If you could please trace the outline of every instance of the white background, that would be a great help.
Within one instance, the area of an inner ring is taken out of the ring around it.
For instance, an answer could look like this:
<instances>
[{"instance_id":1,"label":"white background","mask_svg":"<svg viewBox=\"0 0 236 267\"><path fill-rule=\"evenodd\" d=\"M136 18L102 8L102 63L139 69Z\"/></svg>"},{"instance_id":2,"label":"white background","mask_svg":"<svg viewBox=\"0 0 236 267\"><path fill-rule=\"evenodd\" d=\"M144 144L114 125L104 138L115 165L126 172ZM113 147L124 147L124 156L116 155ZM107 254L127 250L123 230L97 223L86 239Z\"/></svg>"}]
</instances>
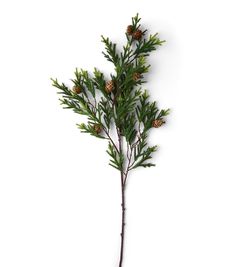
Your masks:
<instances>
[{"instance_id":1,"label":"white background","mask_svg":"<svg viewBox=\"0 0 236 267\"><path fill-rule=\"evenodd\" d=\"M235 113L236 89L235 64L236 60L235 1L186 0L174 1L169 0L155 1L142 0L130 1L74 1L70 0L58 1L1 0L0 5L0 88L1 92L0 119L0 267L7 267L95 267L117 267L120 236L120 174L107 165L106 142L81 133L74 125L82 120L72 112L61 108L55 89L51 87L50 77L56 77L69 85L76 66L91 70L95 66L108 74L112 67L103 57L99 35L103 34L118 43L125 41L124 32L132 16L139 12L145 25L152 32L159 32L161 38L167 40L166 44L153 54L150 60L152 66L147 87L162 108L171 108L172 112L165 127L151 132L151 144L158 144L160 148L154 160L157 164L156 168L138 170L130 175L127 191L127 229L124 267L200 267L236 267L236 193L236 173L235 162L236 140Z\"/></svg>"}]
</instances>

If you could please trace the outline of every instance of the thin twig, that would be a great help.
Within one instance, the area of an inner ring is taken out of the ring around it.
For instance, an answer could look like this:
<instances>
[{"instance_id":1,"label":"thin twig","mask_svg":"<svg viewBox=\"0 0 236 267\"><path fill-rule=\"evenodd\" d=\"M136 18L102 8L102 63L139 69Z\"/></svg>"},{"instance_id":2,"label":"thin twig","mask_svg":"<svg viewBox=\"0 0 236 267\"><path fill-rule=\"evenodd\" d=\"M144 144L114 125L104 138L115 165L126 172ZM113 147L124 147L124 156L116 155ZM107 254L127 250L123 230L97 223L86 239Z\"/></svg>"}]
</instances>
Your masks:
<instances>
[{"instance_id":1,"label":"thin twig","mask_svg":"<svg viewBox=\"0 0 236 267\"><path fill-rule=\"evenodd\" d=\"M119 153L119 150L111 137L108 131L107 131L105 126L102 126L104 131L108 138L111 142L115 148L118 153Z\"/></svg>"},{"instance_id":2,"label":"thin twig","mask_svg":"<svg viewBox=\"0 0 236 267\"><path fill-rule=\"evenodd\" d=\"M133 153L133 146L132 148L129 144L130 150L129 156L127 156L128 160L127 168L126 169L124 179L124 185L125 185L127 180L128 174L130 170L130 165Z\"/></svg>"}]
</instances>

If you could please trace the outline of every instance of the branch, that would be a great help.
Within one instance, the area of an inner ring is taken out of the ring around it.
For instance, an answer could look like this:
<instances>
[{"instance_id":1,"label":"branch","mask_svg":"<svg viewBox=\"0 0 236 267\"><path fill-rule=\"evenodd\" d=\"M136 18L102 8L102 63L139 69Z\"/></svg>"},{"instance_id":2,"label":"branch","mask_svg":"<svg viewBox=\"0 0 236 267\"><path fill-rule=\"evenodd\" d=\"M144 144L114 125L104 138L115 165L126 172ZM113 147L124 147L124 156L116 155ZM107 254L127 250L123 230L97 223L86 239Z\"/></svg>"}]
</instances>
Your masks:
<instances>
[{"instance_id":1,"label":"branch","mask_svg":"<svg viewBox=\"0 0 236 267\"><path fill-rule=\"evenodd\" d=\"M127 180L128 174L130 170L131 162L133 151L133 149L129 143L127 142L128 145L130 149L130 152L129 157L127 154L128 162L127 167L125 172L124 179L124 185L125 185Z\"/></svg>"},{"instance_id":2,"label":"branch","mask_svg":"<svg viewBox=\"0 0 236 267\"><path fill-rule=\"evenodd\" d=\"M103 129L106 135L107 135L107 139L110 140L117 152L119 153L119 150L114 142L114 141L109 134L109 132L107 131L105 126L103 126Z\"/></svg>"}]
</instances>

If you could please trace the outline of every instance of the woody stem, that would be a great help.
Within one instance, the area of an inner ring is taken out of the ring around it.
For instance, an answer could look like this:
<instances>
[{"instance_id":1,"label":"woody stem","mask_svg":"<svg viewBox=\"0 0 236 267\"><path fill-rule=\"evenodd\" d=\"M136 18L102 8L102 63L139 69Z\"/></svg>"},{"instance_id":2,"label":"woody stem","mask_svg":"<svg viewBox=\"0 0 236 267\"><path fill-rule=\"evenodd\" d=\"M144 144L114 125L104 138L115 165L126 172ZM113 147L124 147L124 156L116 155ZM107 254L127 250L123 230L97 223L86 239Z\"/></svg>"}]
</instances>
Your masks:
<instances>
[{"instance_id":1,"label":"woody stem","mask_svg":"<svg viewBox=\"0 0 236 267\"><path fill-rule=\"evenodd\" d=\"M121 232L121 239L120 252L119 267L122 267L123 260L124 244L125 225L125 185L124 181L125 177L123 170L123 166L122 165L122 169L120 173L121 187L121 196L122 204L121 202L122 211L122 215ZM118 128L117 130L119 145L119 152L121 156L123 152L123 150L122 145L123 147L122 141L122 137Z\"/></svg>"}]
</instances>

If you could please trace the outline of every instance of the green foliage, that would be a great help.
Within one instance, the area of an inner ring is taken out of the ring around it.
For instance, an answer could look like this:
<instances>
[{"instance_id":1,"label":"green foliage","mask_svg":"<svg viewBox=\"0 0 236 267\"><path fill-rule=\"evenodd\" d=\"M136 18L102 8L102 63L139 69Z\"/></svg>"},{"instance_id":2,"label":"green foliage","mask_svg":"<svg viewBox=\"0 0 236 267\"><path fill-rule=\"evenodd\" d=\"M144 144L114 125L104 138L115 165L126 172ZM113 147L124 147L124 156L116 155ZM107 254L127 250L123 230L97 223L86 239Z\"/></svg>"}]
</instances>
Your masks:
<instances>
[{"instance_id":1,"label":"green foliage","mask_svg":"<svg viewBox=\"0 0 236 267\"><path fill-rule=\"evenodd\" d=\"M136 48L134 52L135 58L139 57L141 55L146 57L150 55L148 54L152 51L156 50L157 46L161 45L166 41L162 41L156 36L158 36L157 32L156 34L152 35L149 36L148 40L146 40L144 39L136 44Z\"/></svg>"},{"instance_id":2,"label":"green foliage","mask_svg":"<svg viewBox=\"0 0 236 267\"><path fill-rule=\"evenodd\" d=\"M140 97L140 105L137 105L136 108L136 114L139 121L139 122L143 124L145 131L150 129L152 126L152 122L157 116L159 110L158 109L155 101L153 102L148 102L149 96L146 90Z\"/></svg>"},{"instance_id":3,"label":"green foliage","mask_svg":"<svg viewBox=\"0 0 236 267\"><path fill-rule=\"evenodd\" d=\"M107 53L103 52L102 52L106 59L114 64L115 66L119 64L120 59L118 54L117 53L116 48L116 44L111 42L109 39L110 38L104 38L106 37L102 36L102 42L105 44L105 48Z\"/></svg>"},{"instance_id":4,"label":"green foliage","mask_svg":"<svg viewBox=\"0 0 236 267\"><path fill-rule=\"evenodd\" d=\"M121 171L123 171L123 167L124 157L122 153L123 152L117 152L113 144L112 145L110 141L108 144L108 150L106 151L111 158L110 161L109 165Z\"/></svg>"},{"instance_id":5,"label":"green foliage","mask_svg":"<svg viewBox=\"0 0 236 267\"><path fill-rule=\"evenodd\" d=\"M146 133L145 131L141 134L140 139L136 146L134 146L134 159L133 163L130 168L131 169L133 169L141 166L144 167L148 167L155 166L155 164L150 163L146 162L152 158L151 155L153 155L151 154L157 150L157 146L150 146L152 147L147 146L147 131Z\"/></svg>"},{"instance_id":6,"label":"green foliage","mask_svg":"<svg viewBox=\"0 0 236 267\"><path fill-rule=\"evenodd\" d=\"M77 124L78 128L80 129L82 133L88 133L93 136L103 139L104 139L106 138L98 133L97 132L94 127L94 124L90 123L86 124L84 123L80 123L82 124Z\"/></svg>"},{"instance_id":7,"label":"green foliage","mask_svg":"<svg viewBox=\"0 0 236 267\"><path fill-rule=\"evenodd\" d=\"M84 133L88 133L95 137L109 140L107 153L110 157L110 165L119 170L127 176L129 171L138 167L150 167L155 165L150 162L153 153L157 150L157 146L148 146L148 132L153 126L153 121L158 120L164 121L165 116L169 115L169 109L163 109L159 110L155 101L151 101L148 92L143 90L141 86L145 81L145 73L149 72L150 66L147 62L147 58L151 52L155 50L165 42L160 40L157 34L146 36L148 31L142 29L140 23L141 18L137 15L132 20L131 28L132 32L126 32L127 43L123 46L121 50L109 38L102 36L102 41L105 46L105 52L103 54L107 60L114 65L114 72L110 75L113 87L110 93L106 88L106 84L110 79L106 79L104 74L95 67L93 73L80 69L76 69L72 81L74 87L79 88L77 91L67 86L63 83L59 83L57 79L52 79L53 86L57 88L61 103L64 108L72 109L74 112L87 117L89 122L78 124L78 128ZM133 37L136 31L141 31L141 37L138 39ZM118 140L111 134L112 129L116 129ZM126 141L127 148L125 152L124 150L122 139Z\"/></svg>"}]
</instances>

